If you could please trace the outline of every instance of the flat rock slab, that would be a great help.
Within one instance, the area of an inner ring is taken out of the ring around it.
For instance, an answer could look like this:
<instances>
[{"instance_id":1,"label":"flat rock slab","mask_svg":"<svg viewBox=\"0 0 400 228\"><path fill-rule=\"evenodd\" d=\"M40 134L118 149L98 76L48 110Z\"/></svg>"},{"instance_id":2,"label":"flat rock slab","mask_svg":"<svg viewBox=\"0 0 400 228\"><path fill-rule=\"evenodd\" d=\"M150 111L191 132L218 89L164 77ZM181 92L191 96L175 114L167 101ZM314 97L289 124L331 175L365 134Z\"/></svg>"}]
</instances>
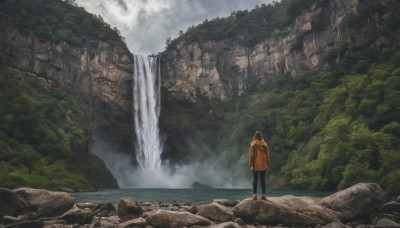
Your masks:
<instances>
[{"instance_id":1,"label":"flat rock slab","mask_svg":"<svg viewBox=\"0 0 400 228\"><path fill-rule=\"evenodd\" d=\"M305 214L311 217L318 218L324 221L324 224L335 222L340 222L339 218L341 214L333 210L320 205L319 202L322 199L313 197L298 197L291 195L287 195L279 197L268 197L268 200L278 205L286 208L292 210Z\"/></svg>"},{"instance_id":2,"label":"flat rock slab","mask_svg":"<svg viewBox=\"0 0 400 228\"><path fill-rule=\"evenodd\" d=\"M272 225L281 223L285 225L292 226L292 225L301 226L314 226L318 224L324 224L324 221L316 217L312 217L306 214L298 212L292 209L289 209L283 206L276 204L272 201L268 200L253 200L252 197L244 200L233 208L234 216L241 218L248 223L257 223L261 224Z\"/></svg>"},{"instance_id":3,"label":"flat rock slab","mask_svg":"<svg viewBox=\"0 0 400 228\"><path fill-rule=\"evenodd\" d=\"M231 221L234 216L232 210L218 203L214 202L214 203L203 205L198 208L197 213L198 214L209 219L219 222L227 222Z\"/></svg>"},{"instance_id":4,"label":"flat rock slab","mask_svg":"<svg viewBox=\"0 0 400 228\"><path fill-rule=\"evenodd\" d=\"M242 226L236 223L232 222L225 222L223 223L222 223L215 225L210 226L213 228L241 228Z\"/></svg>"},{"instance_id":5,"label":"flat rock slab","mask_svg":"<svg viewBox=\"0 0 400 228\"><path fill-rule=\"evenodd\" d=\"M57 192L49 191L41 189L25 188L19 188L12 191L23 199L26 203L29 210L35 212L38 216L43 217L49 217L58 216L62 214L70 209L74 206L75 202L74 198L70 194L63 192Z\"/></svg>"},{"instance_id":6,"label":"flat rock slab","mask_svg":"<svg viewBox=\"0 0 400 228\"><path fill-rule=\"evenodd\" d=\"M145 219L143 218L138 218L130 220L129 220L122 223L117 226L116 228L120 228L135 227L146 227L147 225L147 223Z\"/></svg>"},{"instance_id":7,"label":"flat rock slab","mask_svg":"<svg viewBox=\"0 0 400 228\"><path fill-rule=\"evenodd\" d=\"M173 228L184 227L194 225L208 226L211 224L209 220L201 216L192 214L193 213L187 212L170 211L162 210L158 210L151 214L146 218L147 223L155 227L160 227Z\"/></svg>"}]
</instances>

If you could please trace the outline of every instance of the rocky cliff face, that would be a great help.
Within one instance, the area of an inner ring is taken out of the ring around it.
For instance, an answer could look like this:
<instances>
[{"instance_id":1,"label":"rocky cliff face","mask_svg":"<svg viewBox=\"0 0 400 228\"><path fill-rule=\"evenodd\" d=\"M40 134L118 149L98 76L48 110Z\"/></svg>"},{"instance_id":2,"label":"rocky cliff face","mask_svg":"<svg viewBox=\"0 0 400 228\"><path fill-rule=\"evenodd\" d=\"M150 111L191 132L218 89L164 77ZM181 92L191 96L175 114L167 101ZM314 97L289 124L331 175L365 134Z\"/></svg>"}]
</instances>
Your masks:
<instances>
[{"instance_id":1,"label":"rocky cliff face","mask_svg":"<svg viewBox=\"0 0 400 228\"><path fill-rule=\"evenodd\" d=\"M105 141L113 145L112 151L131 153L132 143L132 85L133 63L132 56L122 41L116 41L112 44L94 40L89 41L89 45L82 47L72 46L65 42L59 43L52 43L48 41L42 41L31 33L23 33L11 25L0 24L0 48L2 59L1 64L21 80L47 88L55 86L61 86L89 105L91 114L88 118L93 124L93 130L96 140ZM110 173L98 173L99 181L105 183L110 187L117 187L116 182Z\"/></svg>"},{"instance_id":2,"label":"rocky cliff face","mask_svg":"<svg viewBox=\"0 0 400 228\"><path fill-rule=\"evenodd\" d=\"M358 0L332 0L328 1L321 1L302 13L294 22L282 31L276 29L275 34L252 47L241 46L234 42L214 41L210 40L188 43L180 42L175 49L163 53L162 64L162 74L163 80L162 85L175 100L192 103L201 98L220 100L228 100L252 89L258 83L266 83L276 77L284 77L288 79L295 79L311 73L323 70L325 66L323 59L324 55L332 48L337 48L344 43L358 41L365 38L365 33L370 25L361 28L351 29L343 23L346 16L357 13Z\"/></svg>"},{"instance_id":3,"label":"rocky cliff face","mask_svg":"<svg viewBox=\"0 0 400 228\"><path fill-rule=\"evenodd\" d=\"M3 24L0 28L1 33L0 38L2 42L1 47L5 60L6 67L18 77L23 80L32 82L47 88L57 85L63 87L90 105L93 115L92 119L96 121L98 131L107 135L117 131L121 141L125 137L130 139L132 134L130 129L126 129L121 135L121 129L124 125L132 122L131 119L132 95L131 90L133 61L132 56L126 48L125 44L121 43L110 44L93 40L88 47L74 47L65 42L61 43L52 43L48 41L41 41L32 34L25 34L20 32L12 26Z\"/></svg>"}]
</instances>

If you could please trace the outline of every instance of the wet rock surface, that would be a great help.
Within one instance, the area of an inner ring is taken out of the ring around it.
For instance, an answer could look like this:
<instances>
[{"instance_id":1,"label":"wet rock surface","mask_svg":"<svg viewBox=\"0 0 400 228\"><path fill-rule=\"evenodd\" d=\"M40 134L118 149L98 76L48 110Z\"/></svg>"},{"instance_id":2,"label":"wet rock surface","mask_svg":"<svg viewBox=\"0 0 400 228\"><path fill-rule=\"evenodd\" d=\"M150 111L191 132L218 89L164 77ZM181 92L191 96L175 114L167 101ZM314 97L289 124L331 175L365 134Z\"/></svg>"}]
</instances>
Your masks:
<instances>
[{"instance_id":1,"label":"wet rock surface","mask_svg":"<svg viewBox=\"0 0 400 228\"><path fill-rule=\"evenodd\" d=\"M72 204L71 208L56 216L42 212L47 210L32 207L33 202L26 192L35 193L48 196L53 195L63 196L64 200L69 198L67 193L50 192L46 190L32 189L28 190L1 190L5 195L18 196L15 192L20 192L21 198L12 198L20 200L8 201L0 206L12 208L14 202L20 207L17 213L13 210L3 212L1 219L0 227L52 227L56 228L79 227L116 227L120 228L131 227L188 227L192 228L201 227L213 227L228 228L245 227L249 228L256 227L309 227L344 228L350 227L365 228L388 227L400 227L400 214L398 210L399 201L393 197L391 202L383 190L376 183L361 183L344 190L323 198L311 197L300 197L288 195L279 197L269 197L265 200L248 198L241 201L231 201L227 199L217 199L205 205L201 205L155 202L139 202L132 198L121 198L117 211L111 203L105 202L99 204L87 203ZM62 199L59 204L64 205ZM55 206L51 204L41 204L46 205Z\"/></svg>"}]
</instances>

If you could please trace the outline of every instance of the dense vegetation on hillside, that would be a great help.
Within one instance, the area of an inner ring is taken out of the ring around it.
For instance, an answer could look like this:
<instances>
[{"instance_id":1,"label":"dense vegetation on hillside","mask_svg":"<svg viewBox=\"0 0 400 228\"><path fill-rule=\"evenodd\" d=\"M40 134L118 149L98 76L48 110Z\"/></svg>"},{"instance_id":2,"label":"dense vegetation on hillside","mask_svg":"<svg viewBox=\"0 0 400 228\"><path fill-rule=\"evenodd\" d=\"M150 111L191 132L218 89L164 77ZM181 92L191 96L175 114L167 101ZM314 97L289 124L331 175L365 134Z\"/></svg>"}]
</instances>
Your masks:
<instances>
[{"instance_id":1,"label":"dense vegetation on hillside","mask_svg":"<svg viewBox=\"0 0 400 228\"><path fill-rule=\"evenodd\" d=\"M45 89L39 86L32 85L16 79L11 73L1 69L0 77L0 187L13 188L27 186L39 188L72 190L96 188L102 187L95 181L95 173L100 174L99 169L105 169L104 165L95 159L91 159L88 153L89 144L93 140L90 135L90 115L88 107L84 104L79 102L67 92L60 88Z\"/></svg>"},{"instance_id":2,"label":"dense vegetation on hillside","mask_svg":"<svg viewBox=\"0 0 400 228\"><path fill-rule=\"evenodd\" d=\"M24 186L57 190L84 190L117 187L117 183L100 159L88 152L93 140L92 114L89 109L88 105L77 100L66 90L55 85L48 89L35 84L35 80L20 80L6 68L12 63L6 62L11 59L7 55L6 42L0 40L0 83L0 187L13 188ZM116 29L112 29L99 17L88 13L82 8L74 6L72 0L67 1L57 0L6 0L0 2L0 26L14 26L21 32L32 33L43 42L67 42L72 47L79 47L96 48L99 42L120 43L122 39Z\"/></svg>"},{"instance_id":3,"label":"dense vegetation on hillside","mask_svg":"<svg viewBox=\"0 0 400 228\"><path fill-rule=\"evenodd\" d=\"M295 18L300 15L303 10L309 8L315 2L326 5L329 1L320 1L310 0L306 1L290 0L280 0L267 5L256 6L252 11L244 10L233 11L230 16L225 18L217 18L210 20L206 20L200 25L189 27L184 34L182 30L178 37L172 40L169 38L166 43L168 49L174 48L179 41L190 42L204 40L211 40L218 41L223 40L228 42L233 41L245 46L252 46L261 41L272 36L279 36L285 34L287 31L287 26L292 23ZM316 19L315 23L320 23L321 19ZM314 27L323 27L314 23Z\"/></svg>"},{"instance_id":4,"label":"dense vegetation on hillside","mask_svg":"<svg viewBox=\"0 0 400 228\"><path fill-rule=\"evenodd\" d=\"M382 20L378 30L361 43L343 43L340 48L329 50L323 59L330 65L328 69L316 75L293 81L285 81L283 74L266 86L259 85L256 90L237 97L227 102L219 102L203 100L196 104L181 106L172 119L160 119L167 128L174 124L175 130L206 143L219 156L222 166L238 175L244 173L250 176L248 169L248 147L255 130L261 130L270 146L272 165L269 174L274 176L278 175L286 181L288 187L299 189L332 190L342 189L362 181L375 181L392 194L400 194L400 107L400 22L400 12L390 9L399 9L399 2L392 1L384 7L376 1L363 0L359 7L359 15L351 15L345 19L347 26L358 26L358 23L365 23L370 15L377 11L386 10L386 15ZM217 24L229 20L234 20L236 16L232 19L217 19L212 23ZM284 1L274 6L279 7L286 2L297 3L301 1ZM261 9L256 9L246 14L249 16ZM169 116L169 111L165 108L164 113ZM186 39L184 35L176 39ZM272 6L262 6L267 9Z\"/></svg>"},{"instance_id":5,"label":"dense vegetation on hillside","mask_svg":"<svg viewBox=\"0 0 400 228\"><path fill-rule=\"evenodd\" d=\"M83 8L74 6L73 1L51 0L6 0L0 2L0 22L12 24L21 30L27 33L32 32L43 41L58 42L65 41L74 46L92 45L97 46L98 41L110 42L112 43L121 39L120 33L117 28L111 28L101 17L86 12Z\"/></svg>"}]
</instances>

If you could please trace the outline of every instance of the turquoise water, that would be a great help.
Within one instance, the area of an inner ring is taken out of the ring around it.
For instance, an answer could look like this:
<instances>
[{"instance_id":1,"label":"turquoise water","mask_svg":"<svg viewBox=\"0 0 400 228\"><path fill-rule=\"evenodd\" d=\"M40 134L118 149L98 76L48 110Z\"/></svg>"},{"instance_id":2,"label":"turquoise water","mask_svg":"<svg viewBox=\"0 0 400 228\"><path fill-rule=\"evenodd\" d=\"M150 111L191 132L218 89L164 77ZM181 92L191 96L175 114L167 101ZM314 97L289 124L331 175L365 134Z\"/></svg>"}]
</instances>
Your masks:
<instances>
[{"instance_id":1,"label":"turquoise water","mask_svg":"<svg viewBox=\"0 0 400 228\"><path fill-rule=\"evenodd\" d=\"M120 198L126 197L130 197L142 202L148 202L157 203L161 202L166 203L191 203L197 205L211 203L213 199L218 199L241 200L252 196L252 189L173 189L145 188L147 189L139 188L131 188L127 189L110 189L97 192L92 192L72 193L72 195L78 203L88 202L93 203L110 202L115 205L119 204ZM285 195L306 196L324 197L331 194L333 192L311 191L289 190L267 190L267 196L273 196L273 197Z\"/></svg>"}]
</instances>

